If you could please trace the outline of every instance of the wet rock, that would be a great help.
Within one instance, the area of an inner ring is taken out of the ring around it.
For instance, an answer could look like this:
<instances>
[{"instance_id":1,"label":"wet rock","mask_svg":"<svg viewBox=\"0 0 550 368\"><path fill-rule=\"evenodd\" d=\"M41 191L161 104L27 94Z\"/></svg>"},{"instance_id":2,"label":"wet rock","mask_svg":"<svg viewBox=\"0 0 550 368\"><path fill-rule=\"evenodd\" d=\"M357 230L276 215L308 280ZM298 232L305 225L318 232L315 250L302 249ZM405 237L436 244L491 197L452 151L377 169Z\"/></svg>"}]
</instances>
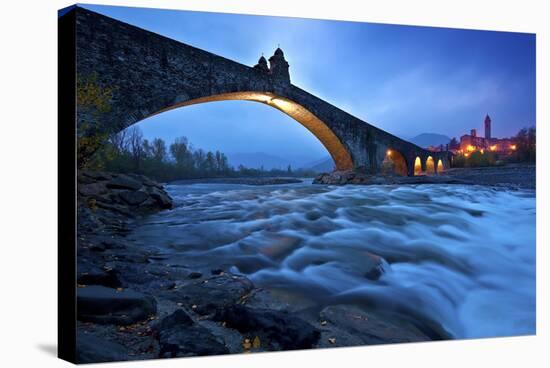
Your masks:
<instances>
[{"instance_id":1,"label":"wet rock","mask_svg":"<svg viewBox=\"0 0 550 368\"><path fill-rule=\"evenodd\" d=\"M156 204L160 206L160 208L164 209L168 209L172 208L172 201L168 195L163 191L165 190L160 189L157 187L153 187L150 192L150 196L156 201Z\"/></svg>"},{"instance_id":2,"label":"wet rock","mask_svg":"<svg viewBox=\"0 0 550 368\"><path fill-rule=\"evenodd\" d=\"M97 197L102 195L106 193L107 189L103 184L99 183L89 183L91 184L79 185L78 186L78 191L80 195L84 196L93 197Z\"/></svg>"},{"instance_id":3,"label":"wet rock","mask_svg":"<svg viewBox=\"0 0 550 368\"><path fill-rule=\"evenodd\" d=\"M86 333L79 333L77 337L76 352L76 359L77 363L95 363L128 360L127 348L115 342L110 341L105 338Z\"/></svg>"},{"instance_id":4,"label":"wet rock","mask_svg":"<svg viewBox=\"0 0 550 368\"><path fill-rule=\"evenodd\" d=\"M109 188L116 189L124 189L137 190L141 188L142 184L138 180L134 179L127 175L117 175L117 176L108 181L105 185Z\"/></svg>"},{"instance_id":5,"label":"wet rock","mask_svg":"<svg viewBox=\"0 0 550 368\"><path fill-rule=\"evenodd\" d=\"M231 306L240 301L253 290L253 283L245 277L226 274L217 276L211 277L203 281L194 283L174 290L167 293L166 297L175 302L181 303L198 314L205 315L213 313L218 309L222 309Z\"/></svg>"},{"instance_id":6,"label":"wet rock","mask_svg":"<svg viewBox=\"0 0 550 368\"><path fill-rule=\"evenodd\" d=\"M192 318L182 309L178 309L173 313L169 316L165 317L153 327L154 330L159 332L165 330L176 327L182 327L191 326L195 324Z\"/></svg>"},{"instance_id":7,"label":"wet rock","mask_svg":"<svg viewBox=\"0 0 550 368\"><path fill-rule=\"evenodd\" d=\"M121 291L101 286L90 286L77 289L77 314L79 320L103 324L129 325L145 319L156 313L156 302L154 298L145 295L128 289Z\"/></svg>"},{"instance_id":8,"label":"wet rock","mask_svg":"<svg viewBox=\"0 0 550 368\"><path fill-rule=\"evenodd\" d=\"M163 358L192 356L209 355L217 355L230 353L227 347L205 328L197 324L191 319L187 313L180 309L175 311L174 313L162 319L154 328L158 336L160 348L159 357Z\"/></svg>"},{"instance_id":9,"label":"wet rock","mask_svg":"<svg viewBox=\"0 0 550 368\"><path fill-rule=\"evenodd\" d=\"M188 278L191 279L197 279L202 277L202 273L193 271L194 272L189 273Z\"/></svg>"},{"instance_id":10,"label":"wet rock","mask_svg":"<svg viewBox=\"0 0 550 368\"><path fill-rule=\"evenodd\" d=\"M213 318L217 321L221 322L225 322L226 326L237 330L245 336L258 336L260 339L265 350L285 350L306 349L311 348L316 344L320 337L320 331L304 320L288 312L268 309L252 308L241 305L234 305L223 309L219 309Z\"/></svg>"},{"instance_id":11,"label":"wet rock","mask_svg":"<svg viewBox=\"0 0 550 368\"><path fill-rule=\"evenodd\" d=\"M220 275L224 273L225 272L221 269L212 269L211 272L212 275Z\"/></svg>"},{"instance_id":12,"label":"wet rock","mask_svg":"<svg viewBox=\"0 0 550 368\"><path fill-rule=\"evenodd\" d=\"M123 201L128 204L132 206L134 206L138 205L142 203L149 198L148 194L142 191L123 191L118 194Z\"/></svg>"},{"instance_id":13,"label":"wet rock","mask_svg":"<svg viewBox=\"0 0 550 368\"><path fill-rule=\"evenodd\" d=\"M78 270L77 283L81 285L99 285L112 288L116 288L121 286L120 280L118 276L118 272L112 269L107 270L96 267L90 267L82 269L79 264Z\"/></svg>"},{"instance_id":14,"label":"wet rock","mask_svg":"<svg viewBox=\"0 0 550 368\"><path fill-rule=\"evenodd\" d=\"M364 310L352 305L337 305L324 308L320 313L318 322L321 327L322 337L319 341L317 347L325 347L346 346L380 344L393 343L427 341L431 340L414 326L398 319L394 319L394 323L390 322L392 318L381 318L374 314L365 312Z\"/></svg>"},{"instance_id":15,"label":"wet rock","mask_svg":"<svg viewBox=\"0 0 550 368\"><path fill-rule=\"evenodd\" d=\"M323 173L319 175L313 180L313 184L343 185L346 184L365 184L370 182L370 178L367 174L359 172L348 170L350 171L336 171L329 173Z\"/></svg>"}]
</instances>

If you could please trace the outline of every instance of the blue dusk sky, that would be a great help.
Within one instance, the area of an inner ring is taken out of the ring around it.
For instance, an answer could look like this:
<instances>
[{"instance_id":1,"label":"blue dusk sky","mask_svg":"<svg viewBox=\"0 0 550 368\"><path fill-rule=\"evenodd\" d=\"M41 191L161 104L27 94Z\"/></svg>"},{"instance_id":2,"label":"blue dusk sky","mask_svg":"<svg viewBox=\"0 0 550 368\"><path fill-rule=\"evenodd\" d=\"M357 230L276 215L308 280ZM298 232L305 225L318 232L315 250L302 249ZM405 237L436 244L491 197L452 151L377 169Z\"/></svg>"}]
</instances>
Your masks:
<instances>
[{"instance_id":1,"label":"blue dusk sky","mask_svg":"<svg viewBox=\"0 0 550 368\"><path fill-rule=\"evenodd\" d=\"M262 52L268 59L280 43L289 64L292 83L350 113L393 134L407 139L426 132L458 137L475 127L481 133L484 116L488 113L493 121L493 136L500 137L512 136L522 127L535 125L536 114L535 97L535 34L465 30L278 17L256 16L109 6L80 5L94 11L250 66L255 65ZM233 152L263 152L299 161L314 160L328 155L321 144L301 125L275 109L254 102L226 101L189 106L157 115L137 124L148 138L159 137L171 142L175 137L185 135L197 147Z\"/></svg>"}]
</instances>

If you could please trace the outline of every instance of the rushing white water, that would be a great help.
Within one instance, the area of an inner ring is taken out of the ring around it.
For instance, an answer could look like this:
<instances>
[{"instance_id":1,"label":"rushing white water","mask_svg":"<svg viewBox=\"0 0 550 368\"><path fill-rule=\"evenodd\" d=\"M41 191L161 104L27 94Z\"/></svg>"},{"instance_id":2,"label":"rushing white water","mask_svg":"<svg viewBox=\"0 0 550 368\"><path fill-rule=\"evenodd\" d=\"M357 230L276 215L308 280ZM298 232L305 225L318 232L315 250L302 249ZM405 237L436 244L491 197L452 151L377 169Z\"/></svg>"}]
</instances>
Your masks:
<instances>
[{"instance_id":1,"label":"rushing white water","mask_svg":"<svg viewBox=\"0 0 550 368\"><path fill-rule=\"evenodd\" d=\"M170 256L167 262L195 267L223 267L246 274L259 286L291 292L319 305L353 303L418 319L438 322L449 333L458 338L535 334L535 191L516 191L478 186L443 185L338 187L303 184L258 187L222 184L195 184L191 185L168 185L167 190L175 200L176 208L148 218L130 236ZM384 271L378 280L365 277L377 256L383 258Z\"/></svg>"}]
</instances>

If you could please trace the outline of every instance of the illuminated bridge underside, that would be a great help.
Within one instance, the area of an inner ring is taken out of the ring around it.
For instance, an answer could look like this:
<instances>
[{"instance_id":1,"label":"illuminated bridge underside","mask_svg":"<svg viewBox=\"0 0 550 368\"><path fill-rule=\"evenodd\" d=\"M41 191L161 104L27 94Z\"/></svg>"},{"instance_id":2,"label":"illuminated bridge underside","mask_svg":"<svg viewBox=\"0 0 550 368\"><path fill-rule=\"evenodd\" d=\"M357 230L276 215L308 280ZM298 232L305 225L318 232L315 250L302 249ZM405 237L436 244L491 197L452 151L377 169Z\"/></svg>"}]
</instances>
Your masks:
<instances>
[{"instance_id":1,"label":"illuminated bridge underside","mask_svg":"<svg viewBox=\"0 0 550 368\"><path fill-rule=\"evenodd\" d=\"M280 110L300 123L319 139L333 158L337 169L342 170L353 169L378 173L388 160L388 152L395 152L394 157L399 157L397 174L415 175L414 165L416 158L420 158L424 173L426 161L430 155L436 163L436 170L448 167L448 156L446 152L430 152L399 138L355 117L317 97L291 84L286 61L281 49L270 59L271 69L247 66L205 51L104 16L82 8L77 7L65 15L74 18L77 42L77 72L79 79L94 75L101 87L113 89L113 95L109 113L92 115L82 109L78 109L77 124L93 121L98 131L118 132L146 118L172 109L200 103L228 100L243 100L259 102ZM286 74L274 73L276 63L285 67Z\"/></svg>"}]
</instances>

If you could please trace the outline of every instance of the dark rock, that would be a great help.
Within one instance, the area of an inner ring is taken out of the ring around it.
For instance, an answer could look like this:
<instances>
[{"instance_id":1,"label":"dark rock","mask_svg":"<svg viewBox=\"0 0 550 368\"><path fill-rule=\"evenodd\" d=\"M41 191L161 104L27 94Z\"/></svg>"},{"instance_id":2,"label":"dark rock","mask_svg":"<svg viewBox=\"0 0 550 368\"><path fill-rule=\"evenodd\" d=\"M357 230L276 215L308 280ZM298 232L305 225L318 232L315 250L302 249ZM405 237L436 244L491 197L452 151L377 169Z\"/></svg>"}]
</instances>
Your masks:
<instances>
[{"instance_id":1,"label":"dark rock","mask_svg":"<svg viewBox=\"0 0 550 368\"><path fill-rule=\"evenodd\" d=\"M105 194L107 191L107 189L103 184L99 183L89 183L91 184L79 185L78 186L78 191L80 195L85 196L92 197L96 197Z\"/></svg>"},{"instance_id":2,"label":"dark rock","mask_svg":"<svg viewBox=\"0 0 550 368\"><path fill-rule=\"evenodd\" d=\"M94 363L129 360L128 359L127 349L118 343L108 340L103 337L99 337L88 333L79 333L76 340L76 359L77 363Z\"/></svg>"},{"instance_id":3,"label":"dark rock","mask_svg":"<svg viewBox=\"0 0 550 368\"><path fill-rule=\"evenodd\" d=\"M198 272L191 272L188 276L189 279L197 279L202 277L202 273Z\"/></svg>"},{"instance_id":4,"label":"dark rock","mask_svg":"<svg viewBox=\"0 0 550 368\"><path fill-rule=\"evenodd\" d=\"M213 269L212 271L211 269L211 274L214 275L221 275L224 271L221 269Z\"/></svg>"},{"instance_id":5,"label":"dark rock","mask_svg":"<svg viewBox=\"0 0 550 368\"><path fill-rule=\"evenodd\" d=\"M243 334L251 336L259 336L262 342L262 346L268 350L286 350L305 349L312 348L317 342L320 336L320 332L310 324L302 319L285 311L281 311L266 309L251 308L241 305L234 305L223 309L219 309L213 319L220 322L225 322L227 327L235 329Z\"/></svg>"},{"instance_id":6,"label":"dark rock","mask_svg":"<svg viewBox=\"0 0 550 368\"><path fill-rule=\"evenodd\" d=\"M163 358L196 356L229 354L229 350L224 344L217 340L215 336L209 332L206 328L196 325L185 328L172 328L159 333L159 342L160 348L159 357Z\"/></svg>"},{"instance_id":7,"label":"dark rock","mask_svg":"<svg viewBox=\"0 0 550 368\"><path fill-rule=\"evenodd\" d=\"M80 266L79 268L79 273L77 279L77 283L81 285L101 285L106 287L115 288L120 287L121 283L118 276L118 272L112 269L106 270L96 267L80 273Z\"/></svg>"},{"instance_id":8,"label":"dark rock","mask_svg":"<svg viewBox=\"0 0 550 368\"><path fill-rule=\"evenodd\" d=\"M162 209L168 209L172 208L172 201L168 195L161 189L154 187L150 193L150 195Z\"/></svg>"},{"instance_id":9,"label":"dark rock","mask_svg":"<svg viewBox=\"0 0 550 368\"><path fill-rule=\"evenodd\" d=\"M122 285L119 278L119 272L113 269L104 269L84 261L82 257L79 257L77 269L77 283L81 285L100 285L112 288L116 288Z\"/></svg>"},{"instance_id":10,"label":"dark rock","mask_svg":"<svg viewBox=\"0 0 550 368\"><path fill-rule=\"evenodd\" d=\"M182 309L175 310L175 312L168 316L163 318L163 319L153 326L154 330L159 332L165 330L176 327L191 326L195 324L192 318Z\"/></svg>"},{"instance_id":11,"label":"dark rock","mask_svg":"<svg viewBox=\"0 0 550 368\"><path fill-rule=\"evenodd\" d=\"M119 189L126 189L137 190L141 188L142 184L138 181L137 180L130 177L129 176L120 174L114 178L108 181L106 185L108 188Z\"/></svg>"},{"instance_id":12,"label":"dark rock","mask_svg":"<svg viewBox=\"0 0 550 368\"><path fill-rule=\"evenodd\" d=\"M216 339L217 338L205 328L195 323L185 311L179 309L172 314L164 318L153 327L158 336L160 348L159 356L163 358L172 357L178 357L204 355L216 355L230 353L226 346Z\"/></svg>"},{"instance_id":13,"label":"dark rock","mask_svg":"<svg viewBox=\"0 0 550 368\"><path fill-rule=\"evenodd\" d=\"M92 322L102 324L107 324L128 325L143 320L156 313L156 302L154 298L145 295L128 289L121 291L101 286L90 286L77 289L77 315L79 320Z\"/></svg>"},{"instance_id":14,"label":"dark rock","mask_svg":"<svg viewBox=\"0 0 550 368\"><path fill-rule=\"evenodd\" d=\"M132 206L134 206L138 205L142 203L149 198L148 194L142 191L123 191L118 194L123 201Z\"/></svg>"},{"instance_id":15,"label":"dark rock","mask_svg":"<svg viewBox=\"0 0 550 368\"><path fill-rule=\"evenodd\" d=\"M372 313L368 313L359 308L352 305L336 305L324 308L319 315L319 319L325 323L322 329L322 337L317 347L325 347L346 346L379 344L409 342L430 341L431 339L409 323L395 319L386 318L382 318ZM331 343L328 339L334 339Z\"/></svg>"},{"instance_id":16,"label":"dark rock","mask_svg":"<svg viewBox=\"0 0 550 368\"><path fill-rule=\"evenodd\" d=\"M83 174L79 177L87 177L95 180L96 181L100 181L109 180L112 176L113 175L104 172L96 171L84 171L80 173Z\"/></svg>"},{"instance_id":17,"label":"dark rock","mask_svg":"<svg viewBox=\"0 0 550 368\"><path fill-rule=\"evenodd\" d=\"M215 276L201 282L194 283L169 292L165 297L176 302L183 303L186 307L191 308L198 314L205 315L213 313L218 309L230 306L242 300L242 298L249 294L253 287L252 282L245 277L226 274Z\"/></svg>"}]
</instances>

